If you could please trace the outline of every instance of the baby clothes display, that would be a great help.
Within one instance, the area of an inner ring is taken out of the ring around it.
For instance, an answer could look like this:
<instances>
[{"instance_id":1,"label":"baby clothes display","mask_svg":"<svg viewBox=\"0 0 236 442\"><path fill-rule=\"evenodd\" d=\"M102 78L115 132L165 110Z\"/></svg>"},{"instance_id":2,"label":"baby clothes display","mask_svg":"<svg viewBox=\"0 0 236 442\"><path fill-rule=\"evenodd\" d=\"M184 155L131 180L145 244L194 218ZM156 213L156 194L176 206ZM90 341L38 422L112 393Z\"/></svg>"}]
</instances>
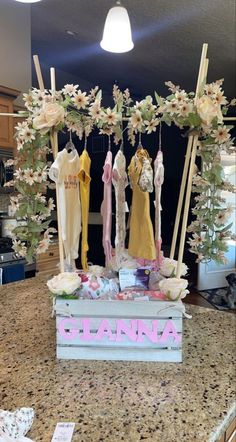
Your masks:
<instances>
[{"instance_id":1,"label":"baby clothes display","mask_svg":"<svg viewBox=\"0 0 236 442\"><path fill-rule=\"evenodd\" d=\"M80 157L80 168L78 176L80 183L80 196L81 200L82 222L82 231L81 254L81 262L83 270L88 270L87 253L89 249L88 242L88 221L89 211L90 189L90 180L91 182L90 172L91 160L86 149L84 149Z\"/></svg>"},{"instance_id":2,"label":"baby clothes display","mask_svg":"<svg viewBox=\"0 0 236 442\"><path fill-rule=\"evenodd\" d=\"M116 257L115 255L116 263L116 267L119 268L121 263L121 261L125 248L126 225L125 214L125 189L128 184L128 180L126 170L126 160L123 153L120 149L116 155L114 161L112 177L112 182L114 186L115 191L116 209L116 230L115 243Z\"/></svg>"},{"instance_id":3,"label":"baby clothes display","mask_svg":"<svg viewBox=\"0 0 236 442\"><path fill-rule=\"evenodd\" d=\"M138 184L143 164L143 158L148 158L149 156L146 150L142 148L138 150L132 158L128 169L131 185L133 191L130 224L130 232L128 252L132 256L138 258L142 258L150 260L156 259L156 251L154 237L153 228L150 216L150 206L149 193L141 190Z\"/></svg>"},{"instance_id":4,"label":"baby clothes display","mask_svg":"<svg viewBox=\"0 0 236 442\"><path fill-rule=\"evenodd\" d=\"M60 214L62 237L65 253L67 265L73 264L73 260L78 257L78 252L81 229L81 212L80 195L78 174L80 169L80 158L75 148L70 153L64 148L57 156L49 171L49 177L58 184L58 194L60 202Z\"/></svg>"},{"instance_id":5,"label":"baby clothes display","mask_svg":"<svg viewBox=\"0 0 236 442\"><path fill-rule=\"evenodd\" d=\"M105 258L105 263L107 267L112 257L111 235L112 219L112 151L108 150L104 165L103 170L102 180L104 184L103 201L101 207L101 212L103 219L103 237L102 241L104 250Z\"/></svg>"}]
</instances>

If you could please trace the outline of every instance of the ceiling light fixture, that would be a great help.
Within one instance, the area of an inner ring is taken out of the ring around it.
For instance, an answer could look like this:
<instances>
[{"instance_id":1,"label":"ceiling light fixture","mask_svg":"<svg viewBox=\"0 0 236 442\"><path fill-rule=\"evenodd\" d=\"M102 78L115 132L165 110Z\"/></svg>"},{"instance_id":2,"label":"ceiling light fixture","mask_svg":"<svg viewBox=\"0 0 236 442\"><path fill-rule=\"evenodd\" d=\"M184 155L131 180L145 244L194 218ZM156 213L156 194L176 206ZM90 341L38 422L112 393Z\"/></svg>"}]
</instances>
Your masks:
<instances>
[{"instance_id":1,"label":"ceiling light fixture","mask_svg":"<svg viewBox=\"0 0 236 442\"><path fill-rule=\"evenodd\" d=\"M40 1L42 0L15 0L15 1L23 3L35 3Z\"/></svg>"},{"instance_id":2,"label":"ceiling light fixture","mask_svg":"<svg viewBox=\"0 0 236 442\"><path fill-rule=\"evenodd\" d=\"M132 38L131 27L128 13L126 7L122 6L120 1L117 1L115 6L111 8L108 12L106 19L104 28L102 41L100 42L100 46L105 50L111 52L118 53L122 53L127 52L133 49L134 45Z\"/></svg>"}]
</instances>

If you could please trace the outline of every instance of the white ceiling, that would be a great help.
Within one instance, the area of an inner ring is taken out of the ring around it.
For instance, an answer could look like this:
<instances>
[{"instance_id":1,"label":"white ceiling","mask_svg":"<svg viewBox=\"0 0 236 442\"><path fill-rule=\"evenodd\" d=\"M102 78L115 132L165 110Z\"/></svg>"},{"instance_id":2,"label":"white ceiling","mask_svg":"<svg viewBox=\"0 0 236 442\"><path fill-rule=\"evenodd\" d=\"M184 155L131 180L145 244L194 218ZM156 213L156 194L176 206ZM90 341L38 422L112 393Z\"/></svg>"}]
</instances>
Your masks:
<instances>
[{"instance_id":1,"label":"white ceiling","mask_svg":"<svg viewBox=\"0 0 236 442\"><path fill-rule=\"evenodd\" d=\"M211 81L220 78L225 77L225 92L230 97L235 96L235 0L123 0L129 12L133 33L135 47L131 52L124 54L113 54L105 52L99 46L107 11L114 3L110 0L45 0L32 5L32 49L34 53L38 53L41 61L49 65L53 65L69 73L87 80L93 85L97 84L104 88L109 89L116 80L123 87L129 87L134 93L143 95L157 90L164 93L164 81L171 80L189 90L194 90L197 76L202 44L208 41L210 62L208 79ZM76 31L76 36L72 37L66 34L66 30Z\"/></svg>"}]
</instances>

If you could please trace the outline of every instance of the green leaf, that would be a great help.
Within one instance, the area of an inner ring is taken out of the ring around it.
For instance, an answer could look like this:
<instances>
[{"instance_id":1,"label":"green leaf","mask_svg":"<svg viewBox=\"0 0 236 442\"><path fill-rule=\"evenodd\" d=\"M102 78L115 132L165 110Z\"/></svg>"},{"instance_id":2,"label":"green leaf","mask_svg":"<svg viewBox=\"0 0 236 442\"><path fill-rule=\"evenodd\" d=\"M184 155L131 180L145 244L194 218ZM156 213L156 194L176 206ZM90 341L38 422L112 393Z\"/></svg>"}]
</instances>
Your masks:
<instances>
[{"instance_id":1,"label":"green leaf","mask_svg":"<svg viewBox=\"0 0 236 442\"><path fill-rule=\"evenodd\" d=\"M154 92L156 101L158 105L158 106L162 106L164 104L164 100L158 95L156 91Z\"/></svg>"}]
</instances>

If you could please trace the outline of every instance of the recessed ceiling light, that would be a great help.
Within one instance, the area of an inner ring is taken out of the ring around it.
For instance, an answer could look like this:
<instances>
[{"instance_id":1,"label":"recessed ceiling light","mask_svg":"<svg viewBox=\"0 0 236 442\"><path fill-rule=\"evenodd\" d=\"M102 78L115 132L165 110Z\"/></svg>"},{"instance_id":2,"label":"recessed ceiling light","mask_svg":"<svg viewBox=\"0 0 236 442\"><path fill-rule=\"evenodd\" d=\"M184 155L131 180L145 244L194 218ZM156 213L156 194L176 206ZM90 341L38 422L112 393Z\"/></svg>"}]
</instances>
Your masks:
<instances>
[{"instance_id":1,"label":"recessed ceiling light","mask_svg":"<svg viewBox=\"0 0 236 442\"><path fill-rule=\"evenodd\" d=\"M75 36L76 34L76 32L70 30L66 30L66 33L71 36Z\"/></svg>"}]
</instances>

